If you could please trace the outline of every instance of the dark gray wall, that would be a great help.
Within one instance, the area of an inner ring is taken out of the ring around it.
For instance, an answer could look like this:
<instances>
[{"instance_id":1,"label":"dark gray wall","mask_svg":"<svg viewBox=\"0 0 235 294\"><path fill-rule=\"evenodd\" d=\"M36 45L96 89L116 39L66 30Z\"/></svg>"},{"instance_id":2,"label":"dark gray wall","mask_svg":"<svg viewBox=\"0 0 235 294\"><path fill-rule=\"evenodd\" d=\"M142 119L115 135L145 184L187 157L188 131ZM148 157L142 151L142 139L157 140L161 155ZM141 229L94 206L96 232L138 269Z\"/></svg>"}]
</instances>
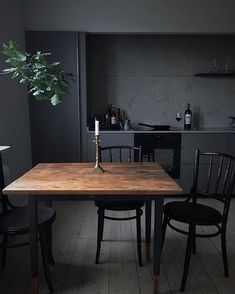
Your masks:
<instances>
[{"instance_id":1,"label":"dark gray wall","mask_svg":"<svg viewBox=\"0 0 235 294\"><path fill-rule=\"evenodd\" d=\"M154 124L169 124L176 127L183 127L183 120L176 122L175 117L177 112L184 113L187 102L191 103L194 116L194 127L227 127L229 123L229 115L235 116L235 78L205 78L193 77L196 72L209 72L215 57L217 61L218 69L223 71L227 61L230 67L235 71L235 36L218 36L212 35L208 36L152 35L102 35L92 34L88 36L89 52L89 75L90 105L92 121L95 115L102 116L106 111L108 101L126 111L133 125L143 122Z\"/></svg>"},{"instance_id":2,"label":"dark gray wall","mask_svg":"<svg viewBox=\"0 0 235 294\"><path fill-rule=\"evenodd\" d=\"M0 145L10 145L11 147L10 151L5 152L3 157L5 166L7 166L7 183L19 176L31 167L31 157L30 134L29 119L28 100L26 88L19 84L18 80L12 80L10 76L0 75ZM24 21L23 17L24 11L24 1L12 0L3 0L0 5L0 18L1 22L0 29L0 42L2 47L2 42L6 42L10 40L15 40L19 45L22 50L24 47ZM1 52L0 57L0 70L9 66L10 65L5 63L5 58Z\"/></svg>"},{"instance_id":3,"label":"dark gray wall","mask_svg":"<svg viewBox=\"0 0 235 294\"><path fill-rule=\"evenodd\" d=\"M97 32L157 32L161 33L176 32L199 33L218 32L222 33L231 32L235 32L235 2L232 0L221 1L223 0L173 0L121 0L117 1L111 0L49 0L43 0L37 1L27 0L27 30L67 30Z\"/></svg>"}]
</instances>

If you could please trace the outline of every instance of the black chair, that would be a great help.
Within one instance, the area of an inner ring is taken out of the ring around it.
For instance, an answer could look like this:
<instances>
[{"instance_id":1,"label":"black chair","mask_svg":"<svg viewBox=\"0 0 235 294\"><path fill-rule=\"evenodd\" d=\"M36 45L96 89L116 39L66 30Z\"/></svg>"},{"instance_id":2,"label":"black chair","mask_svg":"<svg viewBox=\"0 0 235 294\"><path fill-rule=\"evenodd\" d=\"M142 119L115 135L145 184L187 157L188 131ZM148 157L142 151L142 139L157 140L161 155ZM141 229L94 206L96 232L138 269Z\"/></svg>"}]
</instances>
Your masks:
<instances>
[{"instance_id":1,"label":"black chair","mask_svg":"<svg viewBox=\"0 0 235 294\"><path fill-rule=\"evenodd\" d=\"M137 239L137 249L139 262L139 266L142 266L141 241L141 216L143 212L141 208L145 205L144 201L120 201L116 202L110 201L96 201L95 204L98 208L98 222L97 243L96 260L96 264L98 264L99 260L101 245L103 238L104 219L123 221L128 220L136 219ZM101 163L105 155L106 155L105 161L112 162L135 162L141 162L141 147L125 146L110 146L101 148L99 148L99 154ZM125 217L121 218L104 215L106 210L113 211L125 211L136 210L136 215L129 217Z\"/></svg>"},{"instance_id":2,"label":"black chair","mask_svg":"<svg viewBox=\"0 0 235 294\"><path fill-rule=\"evenodd\" d=\"M227 222L231 199L235 180L234 173L235 157L221 153L201 153L200 150L196 150L195 161L193 185L192 186L190 196L186 201L176 201L170 202L164 205L164 213L163 228L162 245L163 247L167 224L174 230L180 233L187 235L187 243L183 274L181 285L181 292L185 291L185 287L190 263L191 252L196 253L196 238L209 238L217 236L221 233L221 243L223 260L225 276L228 277L229 273L228 268L226 241L226 232ZM213 226L217 228L216 232L210 233L197 233L197 226ZM222 208L220 209L200 203L198 202L203 201L203 198L212 198L216 205L220 201ZM177 227L177 221L188 225L188 230ZM172 221L176 221L173 225Z\"/></svg>"},{"instance_id":3,"label":"black chair","mask_svg":"<svg viewBox=\"0 0 235 294\"><path fill-rule=\"evenodd\" d=\"M2 194L2 190L4 187L4 179L1 159L0 155L0 201L2 205L2 211L0 214L0 234L3 235L3 240L1 245L2 249L1 268L4 270L6 263L7 248L12 248L17 247L24 246L29 244L29 242L18 242L14 244L10 244L9 239L14 236L29 234L29 216L28 207L18 207L12 204L7 196ZM55 220L56 214L55 210L52 208L47 206L39 205L38 208L38 225L39 239L41 247L43 266L48 287L50 292L54 292L51 276L50 277L49 263L53 265L54 261L52 253L52 224Z\"/></svg>"}]
</instances>

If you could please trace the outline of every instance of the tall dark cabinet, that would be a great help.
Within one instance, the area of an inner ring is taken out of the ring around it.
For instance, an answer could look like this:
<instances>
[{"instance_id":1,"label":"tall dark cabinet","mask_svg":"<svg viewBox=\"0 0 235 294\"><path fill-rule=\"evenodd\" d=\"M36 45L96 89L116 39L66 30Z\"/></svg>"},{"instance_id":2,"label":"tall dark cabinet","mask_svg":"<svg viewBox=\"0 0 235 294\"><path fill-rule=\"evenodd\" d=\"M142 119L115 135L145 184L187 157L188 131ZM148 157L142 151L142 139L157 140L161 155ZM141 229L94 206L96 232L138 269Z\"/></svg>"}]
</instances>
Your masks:
<instances>
[{"instance_id":1,"label":"tall dark cabinet","mask_svg":"<svg viewBox=\"0 0 235 294\"><path fill-rule=\"evenodd\" d=\"M39 32L31 31L26 33L26 48L28 52L35 53L36 51L51 52L50 61L60 61L63 69L67 72L73 73L76 82L71 82L69 92L64 99L63 104L53 107L49 102L40 102L36 101L31 97L29 97L30 118L31 126L32 156L33 165L42 162L76 162L81 160L81 127L80 104L79 71L79 34L75 32Z\"/></svg>"}]
</instances>

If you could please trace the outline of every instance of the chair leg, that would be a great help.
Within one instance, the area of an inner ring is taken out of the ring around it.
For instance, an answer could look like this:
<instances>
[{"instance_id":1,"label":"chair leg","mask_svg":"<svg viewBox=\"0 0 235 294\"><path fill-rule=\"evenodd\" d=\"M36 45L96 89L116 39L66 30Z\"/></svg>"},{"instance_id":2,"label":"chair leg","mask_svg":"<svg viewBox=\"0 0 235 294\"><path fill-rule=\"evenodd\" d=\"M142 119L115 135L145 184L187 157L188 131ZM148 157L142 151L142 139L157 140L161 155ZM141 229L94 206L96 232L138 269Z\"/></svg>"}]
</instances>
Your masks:
<instances>
[{"instance_id":1,"label":"chair leg","mask_svg":"<svg viewBox=\"0 0 235 294\"><path fill-rule=\"evenodd\" d=\"M152 157L152 161L155 162L155 154L153 149Z\"/></svg>"},{"instance_id":2,"label":"chair leg","mask_svg":"<svg viewBox=\"0 0 235 294\"><path fill-rule=\"evenodd\" d=\"M146 242L149 243L151 242L151 218L152 210L152 206L151 199L150 201L146 201L145 204L145 230L146 238Z\"/></svg>"},{"instance_id":3,"label":"chair leg","mask_svg":"<svg viewBox=\"0 0 235 294\"><path fill-rule=\"evenodd\" d=\"M148 153L148 162L150 162L150 153Z\"/></svg>"},{"instance_id":4,"label":"chair leg","mask_svg":"<svg viewBox=\"0 0 235 294\"><path fill-rule=\"evenodd\" d=\"M162 242L161 246L162 244L162 249L163 249L165 238L167 226L168 218L165 214L164 217L162 225Z\"/></svg>"},{"instance_id":5,"label":"chair leg","mask_svg":"<svg viewBox=\"0 0 235 294\"><path fill-rule=\"evenodd\" d=\"M49 264L51 265L55 265L55 262L53 254L52 245L52 224L48 225L47 225L45 229L46 231L47 236L48 248L48 252Z\"/></svg>"},{"instance_id":6,"label":"chair leg","mask_svg":"<svg viewBox=\"0 0 235 294\"><path fill-rule=\"evenodd\" d=\"M97 240L97 245L96 256L95 263L98 264L99 262L100 252L101 248L101 244L103 237L104 221L104 209L100 208L98 208L98 223Z\"/></svg>"},{"instance_id":7,"label":"chair leg","mask_svg":"<svg viewBox=\"0 0 235 294\"><path fill-rule=\"evenodd\" d=\"M2 255L1 264L1 268L3 269L5 268L6 260L7 249L8 241L8 235L6 234L3 235L2 250Z\"/></svg>"},{"instance_id":8,"label":"chair leg","mask_svg":"<svg viewBox=\"0 0 235 294\"><path fill-rule=\"evenodd\" d=\"M149 200L145 202L145 252L146 260L149 261L150 261L150 253L151 235L151 220L152 206L152 202L153 201Z\"/></svg>"},{"instance_id":9,"label":"chair leg","mask_svg":"<svg viewBox=\"0 0 235 294\"><path fill-rule=\"evenodd\" d=\"M229 277L228 262L227 258L227 254L226 237L226 225L224 225L223 227L222 225L221 238L221 244L223 259L224 269L225 277Z\"/></svg>"},{"instance_id":10,"label":"chair leg","mask_svg":"<svg viewBox=\"0 0 235 294\"><path fill-rule=\"evenodd\" d=\"M40 228L39 232L41 249L43 265L45 276L47 282L48 288L50 292L54 292L54 290L50 273L49 264L48 247L47 233L45 229L46 228Z\"/></svg>"},{"instance_id":11,"label":"chair leg","mask_svg":"<svg viewBox=\"0 0 235 294\"><path fill-rule=\"evenodd\" d=\"M194 226L193 229L193 235L192 246L192 250L193 254L196 254L196 226Z\"/></svg>"},{"instance_id":12,"label":"chair leg","mask_svg":"<svg viewBox=\"0 0 235 294\"><path fill-rule=\"evenodd\" d=\"M182 278L181 287L180 291L183 292L185 289L185 287L187 279L189 268L190 261L192 248L193 238L193 225L189 225L188 239L187 241L186 252L184 266L183 276Z\"/></svg>"},{"instance_id":13,"label":"chair leg","mask_svg":"<svg viewBox=\"0 0 235 294\"><path fill-rule=\"evenodd\" d=\"M137 248L139 264L140 268L142 265L142 260L141 243L141 209L136 209L136 222L137 238Z\"/></svg>"}]
</instances>

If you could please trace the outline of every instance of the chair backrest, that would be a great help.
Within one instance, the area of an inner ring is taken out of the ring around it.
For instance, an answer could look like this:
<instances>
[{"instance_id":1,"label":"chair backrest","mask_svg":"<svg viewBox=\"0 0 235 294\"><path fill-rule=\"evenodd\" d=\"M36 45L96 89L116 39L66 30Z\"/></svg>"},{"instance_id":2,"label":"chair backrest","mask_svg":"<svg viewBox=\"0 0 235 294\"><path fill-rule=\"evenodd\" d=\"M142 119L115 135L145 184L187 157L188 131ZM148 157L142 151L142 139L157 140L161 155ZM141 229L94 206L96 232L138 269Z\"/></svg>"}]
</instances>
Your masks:
<instances>
[{"instance_id":1,"label":"chair backrest","mask_svg":"<svg viewBox=\"0 0 235 294\"><path fill-rule=\"evenodd\" d=\"M0 203L2 207L1 208L1 209L4 213L7 209L8 196L7 198L7 196L2 194L2 190L3 190L5 186L4 175L3 169L2 158L1 153L0 155Z\"/></svg>"},{"instance_id":2,"label":"chair backrest","mask_svg":"<svg viewBox=\"0 0 235 294\"><path fill-rule=\"evenodd\" d=\"M141 150L141 146L139 147L125 145L115 146L117 145L113 146L99 147L99 157L101 162L128 162L141 162L142 158Z\"/></svg>"},{"instance_id":3,"label":"chair backrest","mask_svg":"<svg viewBox=\"0 0 235 294\"><path fill-rule=\"evenodd\" d=\"M234 186L235 178L235 157L227 154L222 153L210 152L205 152L203 153L197 148L195 156L194 176L193 185L191 191L191 195L194 202L197 202L198 197L209 197L218 200L224 204L223 211L224 216L227 216L229 209L230 204Z\"/></svg>"},{"instance_id":4,"label":"chair backrest","mask_svg":"<svg viewBox=\"0 0 235 294\"><path fill-rule=\"evenodd\" d=\"M2 191L5 187L4 171L3 170L2 157L0 152L0 203L1 209L0 207L0 212L5 212L9 209L7 208L13 208L18 207L11 203L11 202L8 197L8 196L3 194Z\"/></svg>"}]
</instances>

